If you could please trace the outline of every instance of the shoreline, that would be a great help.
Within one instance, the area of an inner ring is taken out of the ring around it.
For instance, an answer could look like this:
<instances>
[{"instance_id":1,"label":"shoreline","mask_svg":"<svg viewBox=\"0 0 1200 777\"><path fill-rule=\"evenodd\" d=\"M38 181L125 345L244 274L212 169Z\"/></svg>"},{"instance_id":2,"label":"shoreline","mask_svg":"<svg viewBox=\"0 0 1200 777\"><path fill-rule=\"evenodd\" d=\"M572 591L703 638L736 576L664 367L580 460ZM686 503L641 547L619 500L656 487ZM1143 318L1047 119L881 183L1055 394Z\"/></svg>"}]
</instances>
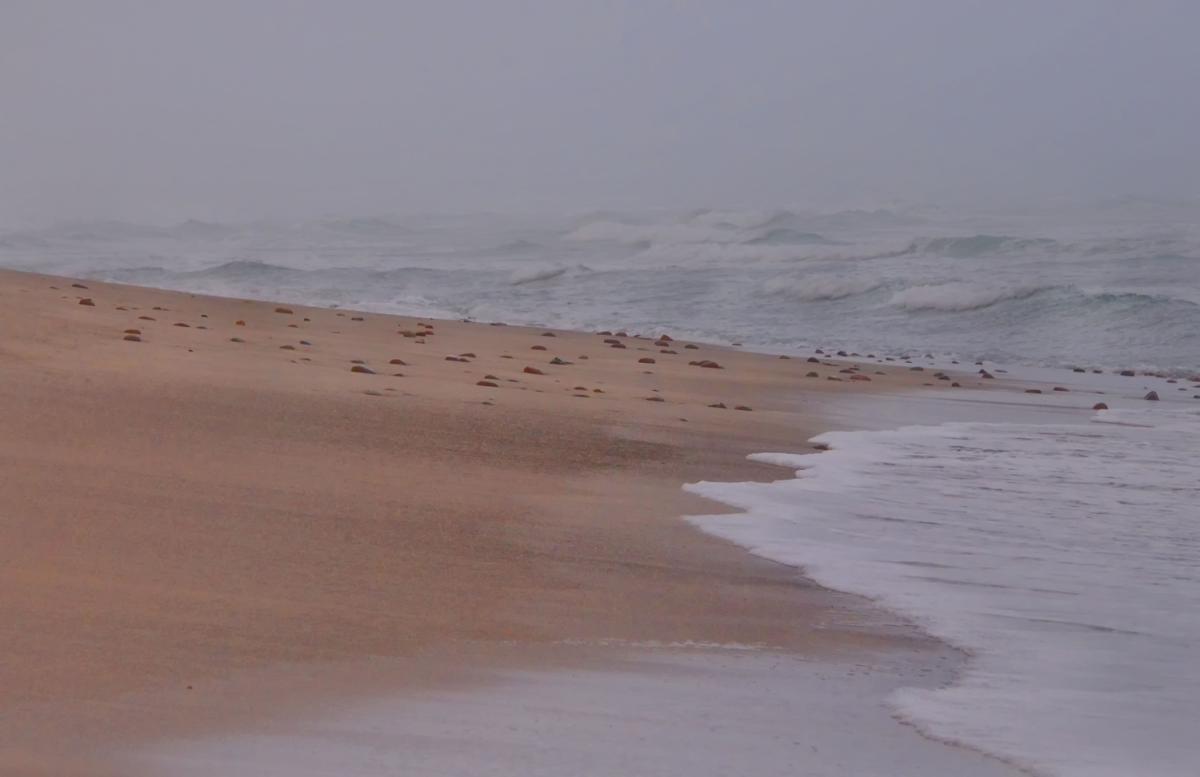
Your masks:
<instances>
[{"instance_id":1,"label":"shoreline","mask_svg":"<svg viewBox=\"0 0 1200 777\"><path fill-rule=\"evenodd\" d=\"M140 288L0 271L6 334L0 355L13 369L3 402L16 433L0 452L22 486L5 494L8 532L26 540L6 576L4 604L18 616L7 628L27 634L5 675L23 719L0 734L0 769L103 774L87 745L150 740L263 718L261 700L235 716L234 691L214 692L222 679L277 666L328 667L358 656L409 658L435 646L514 643L535 646L562 641L761 643L797 656L845 656L934 643L907 625L889 628L857 597L822 588L792 568L765 561L689 526L680 515L712 512L712 504L678 488L697 479L773 480L780 470L744 458L827 431L804 398L918 388L924 377L899 366L868 365L872 381L845 381L849 361L817 364L822 380L804 382L809 363L708 345L655 347L651 341L566 332L423 319L305 308ZM388 353L402 361L403 379L384 374ZM65 735L80 741L77 753L50 746ZM159 545L150 556L131 551L133 539ZM93 511L105 529L75 525ZM720 361L721 370L688 365L697 358ZM118 722L105 706L123 699ZM134 655L113 660L117 643ZM245 519L270 515L266 528ZM64 483L63 468L82 477ZM571 363L545 367L551 356Z\"/></svg>"}]
</instances>

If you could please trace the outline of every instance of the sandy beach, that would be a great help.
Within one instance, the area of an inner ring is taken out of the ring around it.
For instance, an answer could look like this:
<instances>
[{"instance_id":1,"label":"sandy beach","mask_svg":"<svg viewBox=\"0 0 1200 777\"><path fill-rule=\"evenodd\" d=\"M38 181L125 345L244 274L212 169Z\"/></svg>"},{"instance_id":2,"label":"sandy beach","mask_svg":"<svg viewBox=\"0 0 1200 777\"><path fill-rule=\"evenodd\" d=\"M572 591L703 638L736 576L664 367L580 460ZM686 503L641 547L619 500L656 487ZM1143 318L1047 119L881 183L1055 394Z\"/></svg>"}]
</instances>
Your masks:
<instances>
[{"instance_id":1,"label":"sandy beach","mask_svg":"<svg viewBox=\"0 0 1200 777\"><path fill-rule=\"evenodd\" d=\"M792 568L758 558L689 526L680 516L723 511L680 487L695 480L778 480L783 469L745 460L749 452L791 449L828 427L811 401L835 393L898 391L929 385L955 390L905 366L806 361L659 338L664 332L599 334L391 316L208 297L0 270L0 426L2 566L0 774L106 775L131 773L127 754L168 741L274 730L350 702L494 685L493 672L601 669L630 661L629 650L640 646L760 647L796 662L888 663L878 657L904 654L910 671L950 658L944 647L855 598L817 587ZM962 378L964 392L985 381Z\"/></svg>"}]
</instances>

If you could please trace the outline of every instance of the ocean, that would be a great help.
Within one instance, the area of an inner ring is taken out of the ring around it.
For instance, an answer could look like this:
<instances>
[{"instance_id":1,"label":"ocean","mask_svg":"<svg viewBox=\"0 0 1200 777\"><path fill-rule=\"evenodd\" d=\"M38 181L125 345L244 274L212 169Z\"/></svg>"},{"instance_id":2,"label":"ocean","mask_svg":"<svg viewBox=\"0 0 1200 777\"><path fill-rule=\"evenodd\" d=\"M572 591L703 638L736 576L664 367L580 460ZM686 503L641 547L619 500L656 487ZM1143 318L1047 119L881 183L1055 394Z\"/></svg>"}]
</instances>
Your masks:
<instances>
[{"instance_id":1,"label":"ocean","mask_svg":"<svg viewBox=\"0 0 1200 777\"><path fill-rule=\"evenodd\" d=\"M971 654L964 675L945 689L900 689L891 698L895 714L933 737L961 743L1048 775L1200 775L1194 732L1200 709L1200 214L1184 206L1113 203L1088 209L952 216L937 210L598 213L559 217L478 215L149 226L104 222L0 232L0 265L188 291L399 313L585 329L624 328L799 355L819 348L964 367L975 362L1076 390L1037 398L991 391L985 400L879 414L873 427L831 432L817 441L831 450L810 455L810 440L760 458L798 471L774 483L701 483L689 487L747 513L693 518L698 525L775 560L801 566L823 584L872 598ZM1113 410L1091 413L1098 390ZM1149 387L1161 394L1159 403L1140 399ZM1121 368L1159 376L1116 377Z\"/></svg>"}]
</instances>

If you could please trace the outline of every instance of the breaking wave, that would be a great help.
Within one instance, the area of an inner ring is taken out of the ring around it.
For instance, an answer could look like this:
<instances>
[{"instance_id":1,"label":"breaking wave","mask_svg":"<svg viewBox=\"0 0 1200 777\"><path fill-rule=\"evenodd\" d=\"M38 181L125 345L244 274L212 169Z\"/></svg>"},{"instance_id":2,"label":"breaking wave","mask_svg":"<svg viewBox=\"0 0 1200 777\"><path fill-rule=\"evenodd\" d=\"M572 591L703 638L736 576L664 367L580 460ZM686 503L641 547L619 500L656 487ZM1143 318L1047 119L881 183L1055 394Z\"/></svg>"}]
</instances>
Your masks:
<instances>
[{"instance_id":1,"label":"breaking wave","mask_svg":"<svg viewBox=\"0 0 1200 777\"><path fill-rule=\"evenodd\" d=\"M994 287L961 282L951 282L939 284L914 286L895 292L889 301L893 306L912 311L926 310L959 312L985 308L1007 300L1027 298L1053 287L1034 286L1018 287Z\"/></svg>"}]
</instances>

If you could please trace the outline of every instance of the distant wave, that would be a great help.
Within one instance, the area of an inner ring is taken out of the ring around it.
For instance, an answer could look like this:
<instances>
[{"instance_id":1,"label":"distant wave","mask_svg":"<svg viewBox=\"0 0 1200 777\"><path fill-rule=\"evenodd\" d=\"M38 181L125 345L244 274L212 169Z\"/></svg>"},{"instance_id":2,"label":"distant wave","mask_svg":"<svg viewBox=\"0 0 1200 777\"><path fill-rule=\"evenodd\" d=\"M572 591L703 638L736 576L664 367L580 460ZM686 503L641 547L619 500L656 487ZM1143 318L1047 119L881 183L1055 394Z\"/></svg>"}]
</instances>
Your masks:
<instances>
[{"instance_id":1,"label":"distant wave","mask_svg":"<svg viewBox=\"0 0 1200 777\"><path fill-rule=\"evenodd\" d=\"M1033 250L1052 251L1059 247L1059 243L1053 239L977 234L971 236L923 238L914 241L904 250L895 254L923 253L961 259L977 257L990 254L1021 252Z\"/></svg>"},{"instance_id":2,"label":"distant wave","mask_svg":"<svg viewBox=\"0 0 1200 777\"><path fill-rule=\"evenodd\" d=\"M925 310L958 312L985 308L1007 300L1027 298L1053 287L1037 286L1013 287L999 287L960 282L914 286L895 292L889 302L894 306L912 311Z\"/></svg>"},{"instance_id":3,"label":"distant wave","mask_svg":"<svg viewBox=\"0 0 1200 777\"><path fill-rule=\"evenodd\" d=\"M786 228L774 228L763 234L744 241L745 245L811 245L816 244L827 245L831 243L826 237L814 232L803 232Z\"/></svg>"},{"instance_id":4,"label":"distant wave","mask_svg":"<svg viewBox=\"0 0 1200 777\"><path fill-rule=\"evenodd\" d=\"M823 301L843 299L872 291L881 287L884 283L879 279L848 278L832 275L810 275L799 277L782 276L770 279L762 284L762 292L769 295L777 295L800 301Z\"/></svg>"},{"instance_id":5,"label":"distant wave","mask_svg":"<svg viewBox=\"0 0 1200 777\"><path fill-rule=\"evenodd\" d=\"M522 285L551 279L559 277L566 273L569 268L565 266L543 266L539 266L516 269L512 272L509 280L512 285Z\"/></svg>"}]
</instances>

